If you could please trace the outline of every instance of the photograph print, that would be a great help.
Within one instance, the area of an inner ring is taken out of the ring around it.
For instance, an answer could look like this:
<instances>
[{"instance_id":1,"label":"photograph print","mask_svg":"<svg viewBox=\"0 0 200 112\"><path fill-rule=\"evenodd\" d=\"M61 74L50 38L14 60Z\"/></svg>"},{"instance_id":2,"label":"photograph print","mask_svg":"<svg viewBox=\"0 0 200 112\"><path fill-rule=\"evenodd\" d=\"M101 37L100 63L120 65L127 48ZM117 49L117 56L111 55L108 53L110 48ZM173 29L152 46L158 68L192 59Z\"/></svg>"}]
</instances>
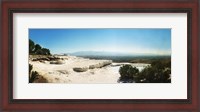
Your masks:
<instances>
[{"instance_id":1,"label":"photograph print","mask_svg":"<svg viewBox=\"0 0 200 112\"><path fill-rule=\"evenodd\" d=\"M80 84L103 84L144 83L171 83L171 29L167 28L156 28L158 29L150 28L147 29L143 28L135 29L137 28L80 28L82 29L77 28L65 29L52 28L52 29L35 28L33 29L29 29L29 79L29 83L57 83Z\"/></svg>"}]
</instances>

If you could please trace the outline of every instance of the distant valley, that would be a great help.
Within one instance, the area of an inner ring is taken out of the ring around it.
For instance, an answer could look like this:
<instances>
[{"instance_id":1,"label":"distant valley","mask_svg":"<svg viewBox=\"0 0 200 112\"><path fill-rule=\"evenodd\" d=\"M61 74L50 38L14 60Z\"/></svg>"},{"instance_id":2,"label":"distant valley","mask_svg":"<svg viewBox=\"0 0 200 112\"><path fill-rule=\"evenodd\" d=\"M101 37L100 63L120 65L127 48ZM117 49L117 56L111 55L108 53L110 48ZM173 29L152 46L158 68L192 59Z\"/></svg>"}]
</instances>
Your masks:
<instances>
[{"instance_id":1,"label":"distant valley","mask_svg":"<svg viewBox=\"0 0 200 112\"><path fill-rule=\"evenodd\" d=\"M171 60L171 56L169 55L163 55L147 54L134 54L126 53L112 52L96 51L78 51L80 52L68 53L63 53L60 55L66 55L77 56L86 58L95 59L104 59L111 60L115 62L129 62L136 63L140 62L145 63L151 63L152 61L159 60L163 60L163 59L167 60Z\"/></svg>"}]
</instances>

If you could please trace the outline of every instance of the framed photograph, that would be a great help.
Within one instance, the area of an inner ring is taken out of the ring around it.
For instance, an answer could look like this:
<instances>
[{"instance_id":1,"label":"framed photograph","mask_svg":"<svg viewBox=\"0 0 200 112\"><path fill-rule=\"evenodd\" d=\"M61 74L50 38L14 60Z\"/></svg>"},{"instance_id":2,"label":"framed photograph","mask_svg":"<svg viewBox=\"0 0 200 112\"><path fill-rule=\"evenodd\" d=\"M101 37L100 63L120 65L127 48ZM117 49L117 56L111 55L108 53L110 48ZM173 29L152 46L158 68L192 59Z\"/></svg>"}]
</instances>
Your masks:
<instances>
[{"instance_id":1,"label":"framed photograph","mask_svg":"<svg viewBox=\"0 0 200 112\"><path fill-rule=\"evenodd\" d=\"M10 0L2 2L1 31L1 86L2 111L88 111L180 111L187 111L196 112L200 111L199 103L200 99L199 88L199 46L199 11L199 0L180 0L168 1L164 0L120 1L92 1L88 0L68 1L46 1L15 1Z\"/></svg>"}]
</instances>

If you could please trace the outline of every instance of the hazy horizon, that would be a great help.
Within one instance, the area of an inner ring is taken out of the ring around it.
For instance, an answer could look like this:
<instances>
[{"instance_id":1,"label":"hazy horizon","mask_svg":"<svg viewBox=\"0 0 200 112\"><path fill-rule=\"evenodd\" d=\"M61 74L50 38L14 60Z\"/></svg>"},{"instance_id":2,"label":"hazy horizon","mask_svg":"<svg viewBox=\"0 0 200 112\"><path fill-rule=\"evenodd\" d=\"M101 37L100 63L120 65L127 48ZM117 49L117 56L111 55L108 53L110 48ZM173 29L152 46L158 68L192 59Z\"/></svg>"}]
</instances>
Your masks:
<instances>
[{"instance_id":1,"label":"hazy horizon","mask_svg":"<svg viewBox=\"0 0 200 112\"><path fill-rule=\"evenodd\" d=\"M96 28L86 29L82 28L84 29L29 29L29 38L35 42L35 43L39 44L43 47L50 49L51 53L54 54L70 53L83 52L104 52L115 53L135 55L139 54L148 55L171 55L171 29L141 29L127 28L129 29L123 28L118 29L114 28L110 28L100 29Z\"/></svg>"},{"instance_id":2,"label":"hazy horizon","mask_svg":"<svg viewBox=\"0 0 200 112\"><path fill-rule=\"evenodd\" d=\"M147 54L141 53L134 53L136 54L131 53L117 52L102 51L76 51L78 52L59 53L53 55L65 55L80 56L96 56L94 55L101 56L171 56L171 54L153 54L153 53L151 54L147 53L149 54L145 53Z\"/></svg>"}]
</instances>

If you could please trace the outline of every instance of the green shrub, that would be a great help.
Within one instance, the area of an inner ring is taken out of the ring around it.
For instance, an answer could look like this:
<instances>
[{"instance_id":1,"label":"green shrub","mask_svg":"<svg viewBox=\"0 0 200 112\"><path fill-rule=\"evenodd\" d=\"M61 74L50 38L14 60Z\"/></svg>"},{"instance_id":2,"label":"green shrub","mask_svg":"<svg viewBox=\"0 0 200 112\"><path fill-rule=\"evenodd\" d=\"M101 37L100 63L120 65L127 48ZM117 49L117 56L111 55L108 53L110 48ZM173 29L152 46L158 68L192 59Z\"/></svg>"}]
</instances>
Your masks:
<instances>
[{"instance_id":1,"label":"green shrub","mask_svg":"<svg viewBox=\"0 0 200 112\"><path fill-rule=\"evenodd\" d=\"M32 73L31 71L31 76L29 80L29 83L33 83L37 78L39 75L37 71L33 71Z\"/></svg>"},{"instance_id":2,"label":"green shrub","mask_svg":"<svg viewBox=\"0 0 200 112\"><path fill-rule=\"evenodd\" d=\"M30 74L33 67L30 63L29 66L29 74Z\"/></svg>"},{"instance_id":3,"label":"green shrub","mask_svg":"<svg viewBox=\"0 0 200 112\"><path fill-rule=\"evenodd\" d=\"M171 82L171 77L170 79L171 72L171 68L166 67L166 65L158 61L156 61L152 63L151 66L149 66L145 68L139 73L138 77L135 78L135 82L138 83L167 83ZM167 66L169 66L168 64Z\"/></svg>"},{"instance_id":4,"label":"green shrub","mask_svg":"<svg viewBox=\"0 0 200 112\"><path fill-rule=\"evenodd\" d=\"M139 72L139 70L135 67L130 66L132 65L122 65L124 66L120 67L119 72L121 76L120 77L119 81L122 82L133 82L134 81L134 77L138 77L137 76Z\"/></svg>"},{"instance_id":5,"label":"green shrub","mask_svg":"<svg viewBox=\"0 0 200 112\"><path fill-rule=\"evenodd\" d=\"M132 65L125 65L121 67L120 66L119 72L121 76L119 80L121 82L128 82L145 83L170 83L171 81L171 61L168 61L164 62L157 60L159 61L153 61L150 66L145 67L140 73L139 70L135 67L130 66Z\"/></svg>"},{"instance_id":6,"label":"green shrub","mask_svg":"<svg viewBox=\"0 0 200 112\"><path fill-rule=\"evenodd\" d=\"M33 66L30 64L29 65L29 83L35 82L33 81L36 80L39 75L37 71L32 71Z\"/></svg>"},{"instance_id":7,"label":"green shrub","mask_svg":"<svg viewBox=\"0 0 200 112\"><path fill-rule=\"evenodd\" d=\"M46 48L42 48L39 44L35 44L30 38L29 41L29 52L30 54L43 55L51 55L50 50Z\"/></svg>"},{"instance_id":8,"label":"green shrub","mask_svg":"<svg viewBox=\"0 0 200 112\"><path fill-rule=\"evenodd\" d=\"M32 40L29 39L29 53L33 54L32 53L34 52L35 44Z\"/></svg>"}]
</instances>

